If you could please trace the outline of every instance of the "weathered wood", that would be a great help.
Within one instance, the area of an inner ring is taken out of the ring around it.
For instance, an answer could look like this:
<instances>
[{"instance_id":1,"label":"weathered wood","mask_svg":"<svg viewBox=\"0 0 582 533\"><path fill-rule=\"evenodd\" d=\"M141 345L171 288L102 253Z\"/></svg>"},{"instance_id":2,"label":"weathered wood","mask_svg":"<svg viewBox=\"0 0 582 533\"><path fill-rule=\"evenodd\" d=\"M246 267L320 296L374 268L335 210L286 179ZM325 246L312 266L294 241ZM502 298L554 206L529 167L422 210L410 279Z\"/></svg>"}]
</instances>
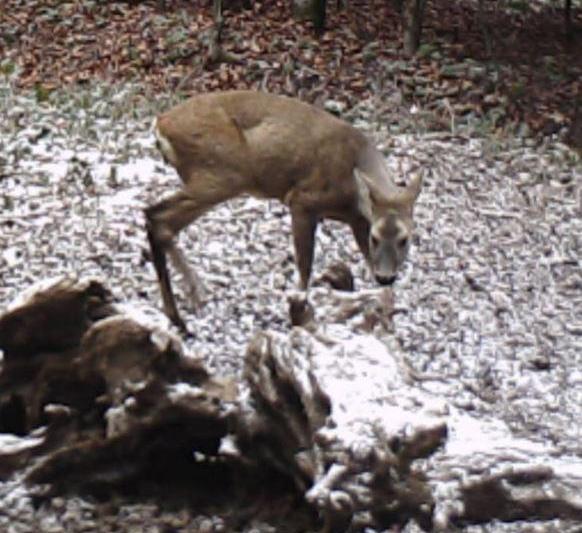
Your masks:
<instances>
[{"instance_id":1,"label":"weathered wood","mask_svg":"<svg viewBox=\"0 0 582 533\"><path fill-rule=\"evenodd\" d=\"M33 287L8 309L0 318L0 349L4 354L5 362L19 362L23 357L32 356L51 351L57 352L78 346L82 335L94 321L112 313L110 293L99 283L93 280L78 281L72 277L48 282L47 286Z\"/></svg>"},{"instance_id":2,"label":"weathered wood","mask_svg":"<svg viewBox=\"0 0 582 533\"><path fill-rule=\"evenodd\" d=\"M27 330L9 332L12 359L0 371L0 431L13 433L0 438L0 480L19 475L43 495L81 493L106 498L113 493L184 502L197 508L223 509L231 517L233 530L259 514L294 530L360 531L367 528L388 529L415 521L422 529L447 531L464 524L536 519L582 521L582 460L560 455L549 446L514 436L504 423L492 417L477 419L425 390L424 384L439 377L418 375L390 349L392 317L396 310L391 289L350 293L320 288L311 290L306 323L286 333L259 332L248 346L241 386L230 379L211 376L200 362L184 353L180 340L162 327L111 309L103 285L79 280L55 283L39 291L0 318L0 324L12 323L5 316L48 317L56 323L82 308L85 315L76 322L88 328L79 339L80 327L60 330L72 338L51 344L53 352L36 353L47 345L39 334L27 336ZM13 363L23 358L27 365Z\"/></svg>"}]
</instances>

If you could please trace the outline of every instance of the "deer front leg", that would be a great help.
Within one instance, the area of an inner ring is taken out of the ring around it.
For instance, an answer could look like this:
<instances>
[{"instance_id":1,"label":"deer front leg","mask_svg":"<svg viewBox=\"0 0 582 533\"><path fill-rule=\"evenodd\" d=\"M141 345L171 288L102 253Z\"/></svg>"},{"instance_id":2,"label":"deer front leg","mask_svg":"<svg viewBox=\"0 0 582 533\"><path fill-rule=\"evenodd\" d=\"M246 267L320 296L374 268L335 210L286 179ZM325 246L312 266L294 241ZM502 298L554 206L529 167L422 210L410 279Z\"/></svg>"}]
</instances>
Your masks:
<instances>
[{"instance_id":1,"label":"deer front leg","mask_svg":"<svg viewBox=\"0 0 582 533\"><path fill-rule=\"evenodd\" d=\"M301 207L291 207L292 225L292 229L295 252L295 260L300 276L302 290L307 290L311 274L313 259L315 234L318 222L317 216Z\"/></svg>"},{"instance_id":2,"label":"deer front leg","mask_svg":"<svg viewBox=\"0 0 582 533\"><path fill-rule=\"evenodd\" d=\"M349 221L349 225L352 231L357 244L367 263L370 264L369 245L370 224L366 218L362 217L356 217Z\"/></svg>"}]
</instances>

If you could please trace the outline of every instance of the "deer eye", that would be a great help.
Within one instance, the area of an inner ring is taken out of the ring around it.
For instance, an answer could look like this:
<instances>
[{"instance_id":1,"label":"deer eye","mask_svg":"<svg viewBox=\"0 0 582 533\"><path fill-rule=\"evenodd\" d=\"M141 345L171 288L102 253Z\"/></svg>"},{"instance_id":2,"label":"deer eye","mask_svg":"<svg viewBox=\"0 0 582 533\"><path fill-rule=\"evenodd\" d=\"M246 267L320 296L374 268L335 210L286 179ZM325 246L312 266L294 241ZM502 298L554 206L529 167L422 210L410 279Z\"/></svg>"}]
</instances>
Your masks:
<instances>
[{"instance_id":1,"label":"deer eye","mask_svg":"<svg viewBox=\"0 0 582 533\"><path fill-rule=\"evenodd\" d=\"M403 237L398 240L398 245L400 248L404 248L407 246L408 242L408 237Z\"/></svg>"}]
</instances>

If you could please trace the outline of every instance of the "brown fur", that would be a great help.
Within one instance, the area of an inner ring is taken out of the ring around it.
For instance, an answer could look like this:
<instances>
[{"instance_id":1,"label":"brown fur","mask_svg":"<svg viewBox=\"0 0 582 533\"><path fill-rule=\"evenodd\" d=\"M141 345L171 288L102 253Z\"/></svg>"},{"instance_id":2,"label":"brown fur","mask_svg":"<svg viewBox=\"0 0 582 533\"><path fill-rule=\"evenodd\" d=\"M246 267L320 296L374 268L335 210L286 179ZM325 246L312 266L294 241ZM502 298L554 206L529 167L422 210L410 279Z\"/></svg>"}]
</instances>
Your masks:
<instances>
[{"instance_id":1,"label":"brown fur","mask_svg":"<svg viewBox=\"0 0 582 533\"><path fill-rule=\"evenodd\" d=\"M189 283L193 300L198 304L200 299L196 277L189 272L185 259L173 243L173 239L181 230L217 204L243 194L280 200L290 207L296 259L303 289L307 287L311 273L315 231L318 221L323 218L337 219L350 225L360 248L365 256L369 258L368 241L370 224L376 216L362 211L361 185L354 178L354 168L360 167L373 195L398 208L404 203L401 189L388 182L381 155L364 135L350 125L319 109L294 99L251 91L233 91L198 95L179 105L158 117L156 126L159 145L166 159L175 167L183 182L183 190L146 210L148 235L155 267L160 283L165 312L178 326L185 326L179 316L172 292L165 258L167 252Z\"/></svg>"}]
</instances>

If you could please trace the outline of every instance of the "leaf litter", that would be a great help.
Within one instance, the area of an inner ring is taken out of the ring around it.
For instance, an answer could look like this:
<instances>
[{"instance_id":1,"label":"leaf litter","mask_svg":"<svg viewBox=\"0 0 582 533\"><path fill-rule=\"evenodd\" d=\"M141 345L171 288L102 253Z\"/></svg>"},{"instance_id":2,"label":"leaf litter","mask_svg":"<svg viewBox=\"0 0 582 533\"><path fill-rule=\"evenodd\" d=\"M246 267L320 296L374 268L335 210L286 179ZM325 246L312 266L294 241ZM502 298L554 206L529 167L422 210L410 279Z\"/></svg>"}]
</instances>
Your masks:
<instances>
[{"instance_id":1,"label":"leaf litter","mask_svg":"<svg viewBox=\"0 0 582 533\"><path fill-rule=\"evenodd\" d=\"M517 2L429 1L424 19L422 44L415 58L402 58L401 22L395 2L361 1L342 10L332 2L328 7L328 30L318 39L309 23L293 21L289 1L275 0L254 1L252 9L241 9L237 1L225 5L221 47L234 60L216 64L208 58L214 23L211 1L201 0L177 0L125 2L38 0L4 0L0 18L0 57L0 72L15 72L19 87L34 88L39 99L46 99L54 89L69 85L85 85L97 78L112 83L138 80L142 92L153 99L161 92L194 93L217 90L251 88L292 95L318 104L331 99L349 108L374 95L396 107L395 100L421 105L425 117L410 128L447 129L451 121L494 132L516 132L520 135L565 135L574 121L582 76L581 33L582 11L575 1L571 9L572 32L565 36L563 13L556 2L543 1ZM402 124L394 123L395 131L402 131Z\"/></svg>"}]
</instances>

